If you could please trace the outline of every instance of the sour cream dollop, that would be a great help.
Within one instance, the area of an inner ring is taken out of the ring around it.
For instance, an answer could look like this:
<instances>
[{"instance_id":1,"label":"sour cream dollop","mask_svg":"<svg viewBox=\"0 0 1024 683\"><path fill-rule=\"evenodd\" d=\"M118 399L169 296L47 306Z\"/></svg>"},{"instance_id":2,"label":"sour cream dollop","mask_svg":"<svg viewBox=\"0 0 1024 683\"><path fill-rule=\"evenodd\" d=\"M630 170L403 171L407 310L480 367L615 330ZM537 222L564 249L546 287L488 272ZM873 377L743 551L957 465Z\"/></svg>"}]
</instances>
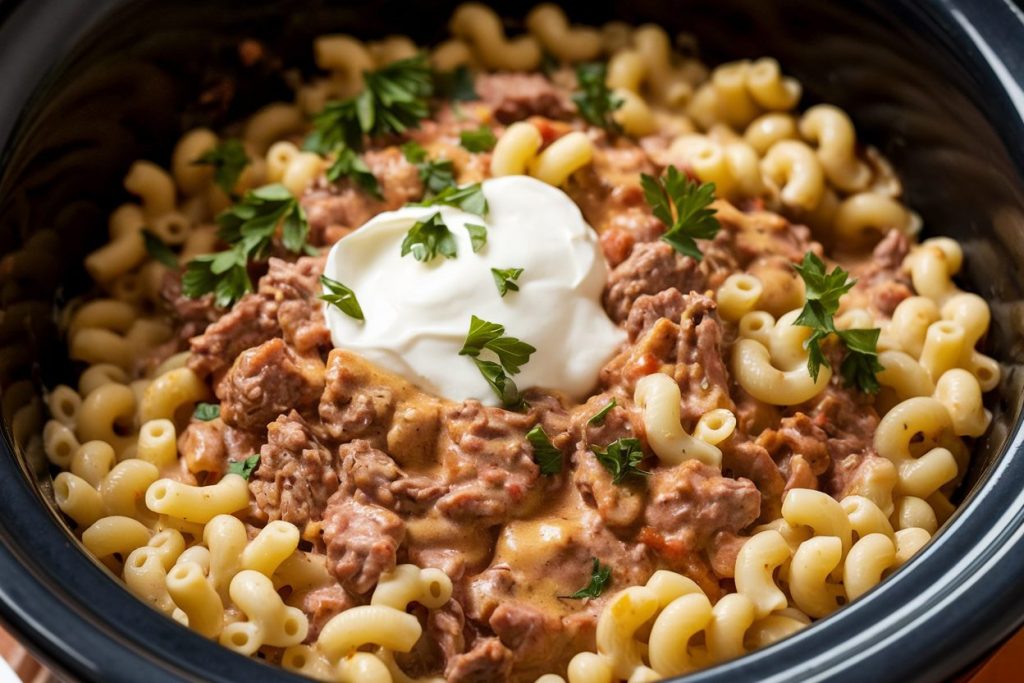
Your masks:
<instances>
[{"instance_id":1,"label":"sour cream dollop","mask_svg":"<svg viewBox=\"0 0 1024 683\"><path fill-rule=\"evenodd\" d=\"M486 218L451 207L408 207L380 214L334 245L328 257L324 274L352 288L364 312L365 322L356 321L333 306L326 306L325 314L335 347L351 350L433 394L453 400L475 399L496 406L500 402L469 356L460 356L473 316L505 326L505 334L527 342L538 349L513 379L521 390L534 387L558 390L579 401L594 388L599 371L625 339L625 333L608 318L600 302L608 270L593 229L585 222L577 206L564 192L527 176L512 176L484 181L482 190L490 206ZM457 242L457 258L448 259L439 254L427 264L401 254L401 244L411 226L439 212ZM500 296L490 269L523 268L516 290ZM475 254L466 224L486 225L488 243ZM485 352L480 358L494 359Z\"/></svg>"}]
</instances>

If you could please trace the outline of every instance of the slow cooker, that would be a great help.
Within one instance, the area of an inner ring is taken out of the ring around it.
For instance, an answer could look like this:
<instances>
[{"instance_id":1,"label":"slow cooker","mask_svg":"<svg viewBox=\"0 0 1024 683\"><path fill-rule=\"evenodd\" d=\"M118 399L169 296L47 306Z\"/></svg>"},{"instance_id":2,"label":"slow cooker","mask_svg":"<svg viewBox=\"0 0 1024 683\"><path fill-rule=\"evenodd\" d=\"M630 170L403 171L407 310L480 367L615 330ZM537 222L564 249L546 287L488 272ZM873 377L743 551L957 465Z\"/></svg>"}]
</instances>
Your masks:
<instances>
[{"instance_id":1,"label":"slow cooker","mask_svg":"<svg viewBox=\"0 0 1024 683\"><path fill-rule=\"evenodd\" d=\"M234 49L242 38L258 38L285 64L311 70L310 37L335 30L370 38L405 32L426 43L440 39L455 2L325 1L229 2L130 0L2 0L0 9L0 244L0 620L51 667L69 680L119 682L303 680L291 674L236 655L144 606L82 551L55 507L39 435L45 415L40 390L68 376L70 366L55 317L62 303L87 287L81 258L103 240L105 212L118 203L120 179L133 158L165 159L180 132L198 123L217 127L288 93L286 75L273 59L245 67ZM989 435L977 444L973 465L956 499L962 506L925 550L868 596L788 639L735 661L694 674L686 681L945 681L966 673L1024 622L1024 433L1021 426L1024 341L1024 13L1008 0L707 1L595 0L562 4L575 21L595 23L614 18L695 33L707 62L772 54L805 85L805 104L829 101L849 111L862 137L885 152L903 177L907 200L923 216L926 234L955 236L967 254L963 285L988 299L994 316L986 350L1001 362L1004 380L988 405L996 417ZM497 7L506 16L522 17L533 3L516 1Z\"/></svg>"}]
</instances>

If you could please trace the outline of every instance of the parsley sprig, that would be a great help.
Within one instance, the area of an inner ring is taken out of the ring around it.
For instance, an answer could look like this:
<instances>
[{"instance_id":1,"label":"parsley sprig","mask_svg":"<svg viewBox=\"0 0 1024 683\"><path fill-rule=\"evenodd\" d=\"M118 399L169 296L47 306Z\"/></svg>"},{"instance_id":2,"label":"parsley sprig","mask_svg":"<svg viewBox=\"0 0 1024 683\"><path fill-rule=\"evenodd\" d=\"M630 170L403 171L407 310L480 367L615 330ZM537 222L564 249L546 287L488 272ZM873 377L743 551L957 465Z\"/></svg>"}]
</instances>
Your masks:
<instances>
[{"instance_id":1,"label":"parsley sprig","mask_svg":"<svg viewBox=\"0 0 1024 683\"><path fill-rule=\"evenodd\" d=\"M621 132L621 126L613 118L614 111L623 105L624 100L609 89L606 83L607 67L603 62L582 63L576 67L576 76L578 88L572 95L572 99L582 117L589 123L615 133Z\"/></svg>"},{"instance_id":2,"label":"parsley sprig","mask_svg":"<svg viewBox=\"0 0 1024 683\"><path fill-rule=\"evenodd\" d=\"M228 464L227 473L232 474L237 474L243 477L244 479L249 480L254 471L259 467L261 455L255 454L241 460L228 460Z\"/></svg>"},{"instance_id":3,"label":"parsley sprig","mask_svg":"<svg viewBox=\"0 0 1024 683\"><path fill-rule=\"evenodd\" d=\"M509 375L519 374L522 365L528 362L531 355L536 351L535 347L514 337L505 336L505 327L500 324L485 321L473 315L465 343L459 354L471 357L483 376L505 407L518 409L524 407L525 403L515 383ZM490 352L497 358L497 362L480 358L480 354L485 350Z\"/></svg>"},{"instance_id":4,"label":"parsley sprig","mask_svg":"<svg viewBox=\"0 0 1024 683\"><path fill-rule=\"evenodd\" d=\"M533 460L538 466L542 475L552 475L560 473L563 467L562 452L557 448L553 444L541 425L537 424L525 435L533 449Z\"/></svg>"},{"instance_id":5,"label":"parsley sprig","mask_svg":"<svg viewBox=\"0 0 1024 683\"><path fill-rule=\"evenodd\" d=\"M463 187L449 186L433 196L411 205L416 206L434 206L443 205L450 206L481 216L486 216L489 211L489 205L483 192L481 183L474 183Z\"/></svg>"},{"instance_id":6,"label":"parsley sprig","mask_svg":"<svg viewBox=\"0 0 1024 683\"><path fill-rule=\"evenodd\" d=\"M834 333L844 344L846 352L840 367L840 372L847 386L854 386L866 393L877 393L880 388L875 374L884 369L877 359L877 343L880 332L879 328L838 330L834 326L834 316L838 310L840 298L856 284L856 280L850 278L849 273L837 266L831 272L827 271L824 262L812 252L806 252L801 264L793 266L805 283L806 303L793 324L809 327L813 333L803 344L808 353L807 365L810 376L817 382L821 366L832 367L821 347L821 342Z\"/></svg>"},{"instance_id":7,"label":"parsley sprig","mask_svg":"<svg viewBox=\"0 0 1024 683\"><path fill-rule=\"evenodd\" d=\"M471 152L476 153L490 151L495 146L497 139L492 130L492 129L482 124L477 130L465 131L460 132L460 143L462 147Z\"/></svg>"},{"instance_id":8,"label":"parsley sprig","mask_svg":"<svg viewBox=\"0 0 1024 683\"><path fill-rule=\"evenodd\" d=\"M187 264L182 280L182 291L187 297L196 298L213 292L217 305L227 307L254 288L248 273L248 262L266 257L277 229L281 225L281 241L285 248L294 253L301 253L307 248L306 239L309 229L305 213L296 198L282 184L272 184L248 192L242 200L220 214L217 218L219 226L218 237L232 246L224 251L197 256Z\"/></svg>"},{"instance_id":9,"label":"parsley sprig","mask_svg":"<svg viewBox=\"0 0 1024 683\"><path fill-rule=\"evenodd\" d=\"M319 296L320 299L337 308L348 316L360 321L365 321L364 314L353 290L342 283L321 274L320 283L330 292Z\"/></svg>"},{"instance_id":10,"label":"parsley sprig","mask_svg":"<svg viewBox=\"0 0 1024 683\"><path fill-rule=\"evenodd\" d=\"M699 261L703 259L695 239L714 239L721 227L715 215L716 210L708 207L714 201L715 183L698 183L691 180L674 166L669 166L664 176L657 178L641 173L641 183L647 203L651 206L653 214L668 228L661 238L678 252Z\"/></svg>"},{"instance_id":11,"label":"parsley sprig","mask_svg":"<svg viewBox=\"0 0 1024 683\"><path fill-rule=\"evenodd\" d=\"M352 148L343 145L334 150L335 157L325 174L326 178L333 183L344 177L350 178L354 184L363 189L377 199L383 198L378 181L362 158Z\"/></svg>"},{"instance_id":12,"label":"parsley sprig","mask_svg":"<svg viewBox=\"0 0 1024 683\"><path fill-rule=\"evenodd\" d=\"M216 419L220 416L220 404L201 402L195 406L193 415L195 419L202 421L210 421Z\"/></svg>"},{"instance_id":13,"label":"parsley sprig","mask_svg":"<svg viewBox=\"0 0 1024 683\"><path fill-rule=\"evenodd\" d=\"M454 170L453 161L446 159L430 159L426 150L418 142L410 141L402 144L401 149L406 160L417 167L419 177L426 190L427 196L436 195L444 191L455 187Z\"/></svg>"},{"instance_id":14,"label":"parsley sprig","mask_svg":"<svg viewBox=\"0 0 1024 683\"><path fill-rule=\"evenodd\" d=\"M356 150L363 149L364 139L390 134L400 134L419 125L420 121L429 115L429 101L433 91L433 78L425 55L421 55L393 62L377 70L364 72L364 89L355 97L342 101L329 103L313 120L314 130L306 139L303 147L325 155L343 145Z\"/></svg>"},{"instance_id":15,"label":"parsley sprig","mask_svg":"<svg viewBox=\"0 0 1024 683\"><path fill-rule=\"evenodd\" d=\"M191 163L198 165L208 165L213 167L215 183L230 197L234 196L234 189L241 174L250 161L240 140L236 139L226 139L221 141L213 148L205 152Z\"/></svg>"},{"instance_id":16,"label":"parsley sprig","mask_svg":"<svg viewBox=\"0 0 1024 683\"><path fill-rule=\"evenodd\" d=\"M470 236L472 251L477 254L486 245L488 236L486 225L465 223L465 226Z\"/></svg>"},{"instance_id":17,"label":"parsley sprig","mask_svg":"<svg viewBox=\"0 0 1024 683\"><path fill-rule=\"evenodd\" d=\"M597 598L602 594L609 584L611 579L611 569L610 565L601 565L600 561L595 557L592 561L591 575L588 584L584 587L570 595L561 597L572 599Z\"/></svg>"},{"instance_id":18,"label":"parsley sprig","mask_svg":"<svg viewBox=\"0 0 1024 683\"><path fill-rule=\"evenodd\" d=\"M491 267L491 273L500 296L504 298L509 291L519 291L519 285L515 282L524 272L524 268L514 268L500 269Z\"/></svg>"},{"instance_id":19,"label":"parsley sprig","mask_svg":"<svg viewBox=\"0 0 1024 683\"><path fill-rule=\"evenodd\" d=\"M609 400L610 401L596 413L587 420L589 425L597 426L602 425L609 412L618 404L614 397Z\"/></svg>"},{"instance_id":20,"label":"parsley sprig","mask_svg":"<svg viewBox=\"0 0 1024 683\"><path fill-rule=\"evenodd\" d=\"M422 221L417 221L409 230L401 245L401 257L410 254L418 261L429 262L439 254L449 259L457 257L457 245L454 235L442 219L441 215L438 211Z\"/></svg>"},{"instance_id":21,"label":"parsley sprig","mask_svg":"<svg viewBox=\"0 0 1024 683\"><path fill-rule=\"evenodd\" d=\"M632 437L624 437L616 440L603 449L596 446L590 446L598 461L613 475L613 484L621 484L627 476L647 476L651 473L638 468L644 457L642 445L639 439Z\"/></svg>"}]
</instances>

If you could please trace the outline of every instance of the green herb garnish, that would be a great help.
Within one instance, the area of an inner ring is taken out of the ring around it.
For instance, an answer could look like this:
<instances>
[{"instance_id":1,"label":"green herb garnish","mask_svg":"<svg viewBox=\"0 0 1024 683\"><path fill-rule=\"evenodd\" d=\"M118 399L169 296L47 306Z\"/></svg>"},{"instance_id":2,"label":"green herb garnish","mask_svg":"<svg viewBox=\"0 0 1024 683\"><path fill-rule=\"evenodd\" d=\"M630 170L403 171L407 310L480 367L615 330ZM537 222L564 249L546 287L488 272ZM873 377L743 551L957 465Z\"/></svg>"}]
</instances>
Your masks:
<instances>
[{"instance_id":1,"label":"green herb garnish","mask_svg":"<svg viewBox=\"0 0 1024 683\"><path fill-rule=\"evenodd\" d=\"M424 185L428 196L437 194L455 187L454 172L454 167L451 160L444 159L430 160L426 151L420 144L414 141L410 141L402 144L401 149L406 159L417 167L420 180Z\"/></svg>"},{"instance_id":2,"label":"green herb garnish","mask_svg":"<svg viewBox=\"0 0 1024 683\"><path fill-rule=\"evenodd\" d=\"M260 461L260 454L255 454L239 461L229 460L228 465L227 473L241 475L244 479L249 480L253 472L259 467Z\"/></svg>"},{"instance_id":3,"label":"green herb garnish","mask_svg":"<svg viewBox=\"0 0 1024 683\"><path fill-rule=\"evenodd\" d=\"M477 153L489 151L495 146L497 139L492 130L485 125L481 125L477 130L471 131L462 131L460 134L460 143L462 147L471 152Z\"/></svg>"},{"instance_id":4,"label":"green herb garnish","mask_svg":"<svg viewBox=\"0 0 1024 683\"><path fill-rule=\"evenodd\" d=\"M234 197L234 189L242 172L249 163L249 159L241 141L237 139L226 139L221 141L213 148L205 152L191 163L198 165L208 165L213 167L215 183L230 197Z\"/></svg>"},{"instance_id":5,"label":"green herb garnish","mask_svg":"<svg viewBox=\"0 0 1024 683\"><path fill-rule=\"evenodd\" d=\"M457 245L453 234L443 221L439 212L433 214L425 220L416 222L409 230L401 245L401 257L411 253L416 260L423 262L431 262L439 253L446 258L455 258L457 254Z\"/></svg>"},{"instance_id":6,"label":"green herb garnish","mask_svg":"<svg viewBox=\"0 0 1024 683\"><path fill-rule=\"evenodd\" d=\"M193 415L195 419L202 421L210 421L216 419L220 416L220 405L218 404L201 402L196 405Z\"/></svg>"},{"instance_id":7,"label":"green herb garnish","mask_svg":"<svg viewBox=\"0 0 1024 683\"><path fill-rule=\"evenodd\" d=\"M482 216L486 216L489 210L489 206L482 190L482 184L476 183L461 187L449 186L432 197L410 205L417 206L430 206L445 205L455 207L467 212Z\"/></svg>"},{"instance_id":8,"label":"green herb garnish","mask_svg":"<svg viewBox=\"0 0 1024 683\"><path fill-rule=\"evenodd\" d=\"M458 354L472 357L481 373L506 407L513 408L522 408L524 402L514 382L508 375L519 374L522 365L526 364L537 348L514 337L506 337L503 325L482 320L474 315L471 319L470 327L464 345ZM490 351L499 361L497 362L482 359L478 356L485 350Z\"/></svg>"},{"instance_id":9,"label":"green herb garnish","mask_svg":"<svg viewBox=\"0 0 1024 683\"><path fill-rule=\"evenodd\" d=\"M486 226L477 224L466 224L465 226L470 236L473 253L477 253L487 244L487 230Z\"/></svg>"},{"instance_id":10,"label":"green herb garnish","mask_svg":"<svg viewBox=\"0 0 1024 683\"><path fill-rule=\"evenodd\" d=\"M661 179L641 173L641 183L647 203L651 206L653 214L668 228L661 238L678 252L700 262L702 255L695 239L713 239L721 228L720 223L714 215L716 210L708 207L714 201L715 183L699 183L692 181L674 166L669 166L665 175Z\"/></svg>"},{"instance_id":11,"label":"green herb garnish","mask_svg":"<svg viewBox=\"0 0 1024 683\"><path fill-rule=\"evenodd\" d=\"M616 399L613 397L602 409L589 418L588 424L596 426L603 424L604 421L609 412L616 406Z\"/></svg>"},{"instance_id":12,"label":"green herb garnish","mask_svg":"<svg viewBox=\"0 0 1024 683\"><path fill-rule=\"evenodd\" d=\"M533 460L538 466L542 475L552 475L560 473L563 467L562 452L555 447L541 425L537 424L525 435L533 449Z\"/></svg>"},{"instance_id":13,"label":"green herb garnish","mask_svg":"<svg viewBox=\"0 0 1024 683\"><path fill-rule=\"evenodd\" d=\"M433 91L433 79L426 57L421 54L413 57L393 62L377 70L363 72L364 89L355 97L339 102L331 102L313 119L314 130L305 140L303 148L325 154L343 145L355 150L363 149L364 137L374 138L389 134L400 134L419 125L420 121L429 115L429 101Z\"/></svg>"},{"instance_id":14,"label":"green herb garnish","mask_svg":"<svg viewBox=\"0 0 1024 683\"><path fill-rule=\"evenodd\" d=\"M450 100L454 102L479 100L479 96L475 90L473 74L466 66L462 65L450 71L434 72L434 82L435 94L439 97Z\"/></svg>"},{"instance_id":15,"label":"green herb garnish","mask_svg":"<svg viewBox=\"0 0 1024 683\"><path fill-rule=\"evenodd\" d=\"M217 218L219 225L218 237L232 246L228 250L198 256L188 263L182 279L182 291L187 297L196 298L213 291L217 305L227 307L254 288L248 274L248 262L266 257L278 225L282 227L282 243L290 252L301 253L307 249L306 240L309 228L305 213L297 200L282 184L272 184L248 192L242 200L220 214Z\"/></svg>"},{"instance_id":16,"label":"green herb garnish","mask_svg":"<svg viewBox=\"0 0 1024 683\"><path fill-rule=\"evenodd\" d=\"M607 587L611 579L611 569L609 565L602 566L596 556L592 561L591 577L587 585L574 593L570 595L561 597L572 599L596 598L600 596Z\"/></svg>"},{"instance_id":17,"label":"green herb garnish","mask_svg":"<svg viewBox=\"0 0 1024 683\"><path fill-rule=\"evenodd\" d=\"M362 158L351 147L341 146L335 150L335 159L325 173L327 179L333 183L344 177L348 177L357 185L379 200L383 198L378 181Z\"/></svg>"},{"instance_id":18,"label":"green herb garnish","mask_svg":"<svg viewBox=\"0 0 1024 683\"><path fill-rule=\"evenodd\" d=\"M339 282L330 278L325 275L320 275L320 282L329 290L329 294L320 295L318 298L336 307L342 312L355 319L361 321L365 320L363 312L354 293L350 288Z\"/></svg>"},{"instance_id":19,"label":"green herb garnish","mask_svg":"<svg viewBox=\"0 0 1024 683\"><path fill-rule=\"evenodd\" d=\"M147 229L143 229L142 234L144 241L146 251L152 258L166 266L176 270L179 266L177 255L154 233Z\"/></svg>"},{"instance_id":20,"label":"green herb garnish","mask_svg":"<svg viewBox=\"0 0 1024 683\"><path fill-rule=\"evenodd\" d=\"M582 118L589 123L615 133L621 132L621 127L613 118L613 112L623 105L624 100L609 89L606 83L607 68L605 63L582 63L576 67L577 89L571 96Z\"/></svg>"},{"instance_id":21,"label":"green herb garnish","mask_svg":"<svg viewBox=\"0 0 1024 683\"><path fill-rule=\"evenodd\" d=\"M600 463L613 475L613 484L620 484L628 476L647 476L651 473L638 468L644 457L640 439L630 437L628 438L620 438L613 442L603 449L596 446L590 446L592 450Z\"/></svg>"},{"instance_id":22,"label":"green herb garnish","mask_svg":"<svg viewBox=\"0 0 1024 683\"><path fill-rule=\"evenodd\" d=\"M821 342L831 334L836 334L845 346L846 354L839 369L847 386L855 386L865 393L876 393L880 388L875 374L883 369L877 358L877 341L880 333L880 329L862 329L836 330L833 317L838 311L841 296L850 290L856 283L847 272L837 266L831 272L827 272L824 262L812 252L807 252L801 264L794 267L804 281L806 301L794 324L809 327L813 333L803 344L808 353L808 371L813 380L817 381L821 366L832 367L821 347Z\"/></svg>"},{"instance_id":23,"label":"green herb garnish","mask_svg":"<svg viewBox=\"0 0 1024 683\"><path fill-rule=\"evenodd\" d=\"M511 268L503 269L491 268L491 273L500 296L503 298L509 291L519 291L519 286L515 282L524 272L524 268Z\"/></svg>"}]
</instances>

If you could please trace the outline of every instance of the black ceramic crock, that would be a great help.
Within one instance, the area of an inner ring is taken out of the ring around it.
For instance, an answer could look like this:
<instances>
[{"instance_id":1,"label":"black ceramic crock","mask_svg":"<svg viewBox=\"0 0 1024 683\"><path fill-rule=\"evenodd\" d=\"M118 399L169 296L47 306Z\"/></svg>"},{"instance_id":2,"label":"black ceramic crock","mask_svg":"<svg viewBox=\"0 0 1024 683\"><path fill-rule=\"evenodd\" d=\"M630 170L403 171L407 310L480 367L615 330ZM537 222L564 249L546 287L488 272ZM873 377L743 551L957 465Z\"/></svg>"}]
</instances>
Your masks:
<instances>
[{"instance_id":1,"label":"black ceramic crock","mask_svg":"<svg viewBox=\"0 0 1024 683\"><path fill-rule=\"evenodd\" d=\"M303 680L220 648L142 605L82 552L55 509L38 435L45 418L37 388L67 378L72 370L57 332L57 307L88 285L81 267L82 255L105 239L104 213L125 198L117 189L130 160L143 157L165 163L178 133L194 124L220 125L287 93L280 63L310 69L310 36L339 29L369 38L402 32L430 42L441 38L453 2L171 2L104 0L0 0L0 407L3 435L0 445L0 619L50 665L71 680L112 682ZM1021 429L1024 233L1024 18L1014 5L996 0L868 0L854 2L595 0L563 3L578 21L652 21L697 34L706 60L774 55L805 84L805 104L827 100L851 112L862 138L884 150L903 176L908 201L924 218L927 233L953 236L963 243L967 256L963 284L990 300L994 319L986 348L1002 363L1004 380L989 404L996 417L990 436L978 444L973 466L959 496L963 506L925 551L864 598L789 639L736 661L693 675L689 681L939 681L959 676L980 661L1024 621L1024 434ZM263 40L271 57L246 68L235 48L244 37ZM506 16L521 18L532 3L514 2L499 7Z\"/></svg>"}]
</instances>

